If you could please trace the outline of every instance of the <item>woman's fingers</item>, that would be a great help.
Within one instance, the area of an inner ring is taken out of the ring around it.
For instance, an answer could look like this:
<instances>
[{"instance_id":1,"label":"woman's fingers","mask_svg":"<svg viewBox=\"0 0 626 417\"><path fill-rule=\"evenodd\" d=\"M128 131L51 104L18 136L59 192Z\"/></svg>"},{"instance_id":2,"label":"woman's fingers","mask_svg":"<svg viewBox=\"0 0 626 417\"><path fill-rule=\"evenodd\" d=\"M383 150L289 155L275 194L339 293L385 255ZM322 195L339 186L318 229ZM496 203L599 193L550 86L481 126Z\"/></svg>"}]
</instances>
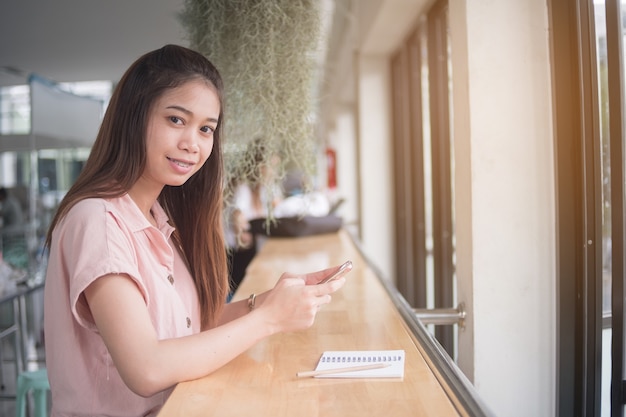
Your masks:
<instances>
[{"instance_id":1,"label":"woman's fingers","mask_svg":"<svg viewBox=\"0 0 626 417\"><path fill-rule=\"evenodd\" d=\"M346 274L352 270L353 265L351 261L347 261L340 265L320 271L308 274L305 279L308 285L322 284L338 279Z\"/></svg>"},{"instance_id":2,"label":"woman's fingers","mask_svg":"<svg viewBox=\"0 0 626 417\"><path fill-rule=\"evenodd\" d=\"M322 305L329 304L332 300L332 298L330 294L327 294L318 298L322 300L318 306L318 310L320 309Z\"/></svg>"},{"instance_id":3,"label":"woman's fingers","mask_svg":"<svg viewBox=\"0 0 626 417\"><path fill-rule=\"evenodd\" d=\"M313 285L317 284L325 278L336 272L340 268L337 266L333 267L318 271L305 274L304 278L307 285Z\"/></svg>"},{"instance_id":4,"label":"woman's fingers","mask_svg":"<svg viewBox=\"0 0 626 417\"><path fill-rule=\"evenodd\" d=\"M318 284L325 278L334 274L340 270L341 266L337 266L306 274L283 273L273 289L267 293L263 300L262 307L268 314L277 329L284 332L306 329L313 324L316 316L322 306L330 303L332 299L330 294L338 290L345 284L346 280L342 273L348 272L350 268L344 269L338 277L326 283Z\"/></svg>"},{"instance_id":5,"label":"woman's fingers","mask_svg":"<svg viewBox=\"0 0 626 417\"><path fill-rule=\"evenodd\" d=\"M340 288L345 282L344 278L322 285L305 285L305 281L302 276L298 277L290 277L284 274L275 287L267 295L263 302L262 307L268 312L274 323L280 331L294 331L306 329L313 324L316 316L322 306L331 302L332 298L330 294Z\"/></svg>"}]
</instances>

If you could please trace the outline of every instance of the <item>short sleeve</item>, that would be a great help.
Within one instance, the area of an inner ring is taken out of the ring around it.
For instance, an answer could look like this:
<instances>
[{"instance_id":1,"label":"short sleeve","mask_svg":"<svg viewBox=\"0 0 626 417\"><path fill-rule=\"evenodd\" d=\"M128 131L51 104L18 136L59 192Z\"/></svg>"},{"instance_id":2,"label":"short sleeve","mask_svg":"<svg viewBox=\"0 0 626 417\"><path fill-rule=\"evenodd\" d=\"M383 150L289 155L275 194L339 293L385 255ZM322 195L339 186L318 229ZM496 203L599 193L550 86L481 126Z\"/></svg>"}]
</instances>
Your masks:
<instances>
[{"instance_id":1,"label":"short sleeve","mask_svg":"<svg viewBox=\"0 0 626 417\"><path fill-rule=\"evenodd\" d=\"M114 215L109 209L105 200L95 199L87 199L76 204L68 213L55 231L59 253L68 280L69 290L69 298L72 313L79 324L85 328L96 330L94 321L84 295L84 290L97 279L108 274L117 274L126 275L136 283L145 301L149 302L146 289L140 278L136 253L132 244L132 232L122 223L117 221Z\"/></svg>"}]
</instances>

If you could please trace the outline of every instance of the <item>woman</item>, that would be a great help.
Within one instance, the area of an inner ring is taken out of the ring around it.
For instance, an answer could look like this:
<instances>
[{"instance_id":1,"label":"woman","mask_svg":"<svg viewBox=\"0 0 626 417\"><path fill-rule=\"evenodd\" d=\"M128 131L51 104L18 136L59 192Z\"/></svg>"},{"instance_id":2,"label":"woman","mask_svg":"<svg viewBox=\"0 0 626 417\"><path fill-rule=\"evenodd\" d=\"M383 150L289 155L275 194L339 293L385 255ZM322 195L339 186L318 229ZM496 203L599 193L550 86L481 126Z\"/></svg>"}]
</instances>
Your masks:
<instances>
[{"instance_id":1,"label":"woman","mask_svg":"<svg viewBox=\"0 0 626 417\"><path fill-rule=\"evenodd\" d=\"M45 291L46 359L52 394L52 416L107 415L156 415L176 383L204 376L221 367L261 339L275 333L293 331L310 327L320 306L330 301L330 294L344 285L345 279L314 286L337 268L299 276L283 274L273 289L248 300L225 305L228 289L227 267L222 225L222 81L216 68L200 54L179 46L169 45L141 56L125 73L114 92L86 166L61 203L46 238L50 251Z\"/></svg>"}]
</instances>

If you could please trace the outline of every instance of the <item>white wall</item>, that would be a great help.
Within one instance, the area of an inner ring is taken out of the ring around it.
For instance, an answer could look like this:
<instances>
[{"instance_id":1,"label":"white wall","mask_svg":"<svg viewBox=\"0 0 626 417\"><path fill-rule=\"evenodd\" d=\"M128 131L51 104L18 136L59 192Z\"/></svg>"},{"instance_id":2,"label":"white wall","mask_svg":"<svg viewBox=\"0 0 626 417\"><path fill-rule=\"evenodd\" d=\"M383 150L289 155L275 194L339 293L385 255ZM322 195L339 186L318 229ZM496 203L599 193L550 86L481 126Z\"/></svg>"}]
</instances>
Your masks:
<instances>
[{"instance_id":1,"label":"white wall","mask_svg":"<svg viewBox=\"0 0 626 417\"><path fill-rule=\"evenodd\" d=\"M333 197L338 198L344 198L345 202L339 207L338 213L343 219L344 227L356 235L358 232L358 225L359 221L358 212L358 206L359 198L357 176L353 174L357 171L357 161L358 157L357 153L355 125L355 119L352 107L344 106L338 108L335 121L335 128L329 135L329 144L336 150L337 156L336 166L337 172L337 188Z\"/></svg>"},{"instance_id":2,"label":"white wall","mask_svg":"<svg viewBox=\"0 0 626 417\"><path fill-rule=\"evenodd\" d=\"M381 272L385 278L393 278L394 274L393 201L393 192L391 158L391 106L389 94L390 84L389 63L385 57L361 56L358 59L358 130L360 169L361 219L361 244L366 255Z\"/></svg>"},{"instance_id":3,"label":"white wall","mask_svg":"<svg viewBox=\"0 0 626 417\"><path fill-rule=\"evenodd\" d=\"M452 52L467 50L466 63L456 57L453 69L455 90L460 94L455 107L455 145L471 151L456 153L456 214L470 208L471 218L460 217L456 244L462 254L469 253L471 258L460 257L457 270L460 292L473 294L473 337L460 332L459 351L467 346L474 351L473 364L466 364L464 357L460 367L472 367L475 387L498 416L552 415L555 407L556 294L555 289L555 198L547 5L541 0L491 2L482 0L469 2L457 1L450 2Z\"/></svg>"}]
</instances>

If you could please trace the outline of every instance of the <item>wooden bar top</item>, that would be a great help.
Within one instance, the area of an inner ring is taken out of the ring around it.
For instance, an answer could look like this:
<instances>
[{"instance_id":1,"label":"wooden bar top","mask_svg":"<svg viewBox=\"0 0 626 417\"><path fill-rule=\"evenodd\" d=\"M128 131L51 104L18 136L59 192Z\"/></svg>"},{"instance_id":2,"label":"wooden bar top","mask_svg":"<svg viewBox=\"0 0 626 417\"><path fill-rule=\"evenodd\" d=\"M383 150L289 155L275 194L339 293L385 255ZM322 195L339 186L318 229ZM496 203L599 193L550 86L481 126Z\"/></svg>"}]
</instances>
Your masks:
<instances>
[{"instance_id":1,"label":"wooden bar top","mask_svg":"<svg viewBox=\"0 0 626 417\"><path fill-rule=\"evenodd\" d=\"M274 335L260 342L217 371L200 379L179 384L160 412L159 417L180 416L208 416L301 417L434 416L441 417L466 415L448 395L432 369L378 277L362 256L347 233L341 230L337 233L295 238L270 238L263 246L248 268L246 277L235 295L234 300L247 298L251 292L259 293L272 287L282 272L308 272L323 269L352 259L354 265L343 288L332 295L332 302L322 307L313 326L305 331ZM374 379L340 379L296 378L296 372L314 369L323 351L330 350L388 350L404 349L406 353L405 372L404 378Z\"/></svg>"}]
</instances>

